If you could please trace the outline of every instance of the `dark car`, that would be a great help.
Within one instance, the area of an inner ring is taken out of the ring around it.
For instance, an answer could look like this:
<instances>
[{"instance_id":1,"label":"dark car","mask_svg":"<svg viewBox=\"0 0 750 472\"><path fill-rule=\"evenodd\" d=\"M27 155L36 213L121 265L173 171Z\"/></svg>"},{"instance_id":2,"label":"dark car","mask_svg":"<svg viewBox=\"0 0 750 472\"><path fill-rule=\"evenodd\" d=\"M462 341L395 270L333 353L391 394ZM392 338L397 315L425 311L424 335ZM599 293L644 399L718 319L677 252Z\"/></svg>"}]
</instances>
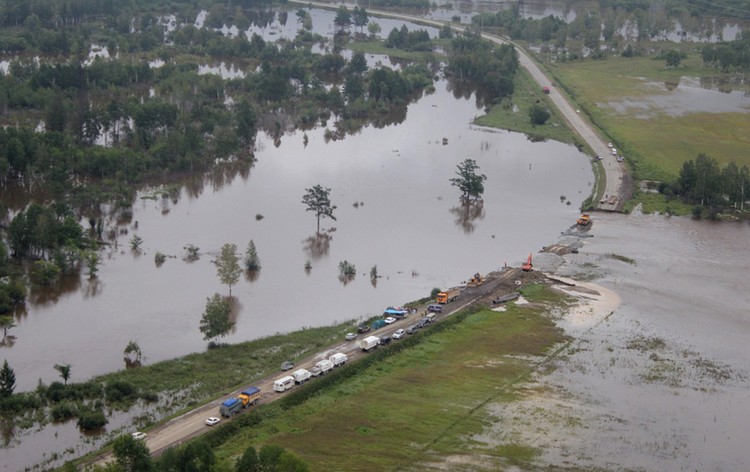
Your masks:
<instances>
[{"instance_id":1,"label":"dark car","mask_svg":"<svg viewBox=\"0 0 750 472\"><path fill-rule=\"evenodd\" d=\"M422 318L417 322L416 326L419 328L422 328L426 326L430 321L428 318Z\"/></svg>"},{"instance_id":2,"label":"dark car","mask_svg":"<svg viewBox=\"0 0 750 472\"><path fill-rule=\"evenodd\" d=\"M370 331L371 329L369 325L365 324L360 324L357 329L358 333L365 333Z\"/></svg>"},{"instance_id":3,"label":"dark car","mask_svg":"<svg viewBox=\"0 0 750 472\"><path fill-rule=\"evenodd\" d=\"M291 361L284 361L281 365L281 367L280 367L282 371L287 371L292 369L293 367L294 369L294 363Z\"/></svg>"},{"instance_id":4,"label":"dark car","mask_svg":"<svg viewBox=\"0 0 750 472\"><path fill-rule=\"evenodd\" d=\"M420 327L416 325L412 325L406 329L406 333L409 334L414 334L419 328Z\"/></svg>"},{"instance_id":5,"label":"dark car","mask_svg":"<svg viewBox=\"0 0 750 472\"><path fill-rule=\"evenodd\" d=\"M430 304L427 309L428 312L439 313L441 313L443 308L442 305L438 304Z\"/></svg>"},{"instance_id":6,"label":"dark car","mask_svg":"<svg viewBox=\"0 0 750 472\"><path fill-rule=\"evenodd\" d=\"M379 344L382 345L386 345L390 344L392 340L391 337L387 336L381 336L380 339Z\"/></svg>"}]
</instances>

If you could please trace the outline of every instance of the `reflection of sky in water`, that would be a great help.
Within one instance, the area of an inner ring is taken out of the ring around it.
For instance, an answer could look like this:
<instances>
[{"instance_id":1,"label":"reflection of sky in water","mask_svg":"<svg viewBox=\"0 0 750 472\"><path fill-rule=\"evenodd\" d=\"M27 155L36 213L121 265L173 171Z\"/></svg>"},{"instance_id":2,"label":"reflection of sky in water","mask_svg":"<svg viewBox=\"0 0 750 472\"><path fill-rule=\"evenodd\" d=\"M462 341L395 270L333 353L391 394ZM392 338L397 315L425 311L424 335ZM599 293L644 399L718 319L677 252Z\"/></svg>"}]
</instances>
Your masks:
<instances>
[{"instance_id":1,"label":"reflection of sky in water","mask_svg":"<svg viewBox=\"0 0 750 472\"><path fill-rule=\"evenodd\" d=\"M703 87L699 79L683 77L678 85L667 85L663 83L651 82L644 82L649 92L656 90L656 94L643 97L631 97L615 102L600 103L598 106L612 108L619 113L632 113L642 110L634 115L639 118L647 119L652 117L654 113L665 113L674 117L700 112L715 113L737 112L742 113L750 112L750 95L742 91L734 90L725 92L710 86Z\"/></svg>"},{"instance_id":2,"label":"reflection of sky in water","mask_svg":"<svg viewBox=\"0 0 750 472\"><path fill-rule=\"evenodd\" d=\"M246 74L236 66L232 64L228 66L223 62L216 66L206 65L199 65L198 75L212 74L221 76L224 79L238 79L245 78Z\"/></svg>"}]
</instances>

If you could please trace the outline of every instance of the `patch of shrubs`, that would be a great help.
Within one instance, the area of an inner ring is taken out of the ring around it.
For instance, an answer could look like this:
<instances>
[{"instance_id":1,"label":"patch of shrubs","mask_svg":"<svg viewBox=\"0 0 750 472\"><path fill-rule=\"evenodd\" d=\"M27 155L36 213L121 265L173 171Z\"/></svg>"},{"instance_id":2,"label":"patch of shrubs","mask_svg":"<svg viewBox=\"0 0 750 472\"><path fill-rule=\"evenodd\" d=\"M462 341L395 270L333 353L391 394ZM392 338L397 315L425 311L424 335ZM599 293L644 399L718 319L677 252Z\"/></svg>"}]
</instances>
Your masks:
<instances>
[{"instance_id":1,"label":"patch of shrubs","mask_svg":"<svg viewBox=\"0 0 750 472\"><path fill-rule=\"evenodd\" d=\"M97 430L103 427L107 424L107 420L102 410L85 410L80 412L77 424L80 429L84 431L92 431Z\"/></svg>"},{"instance_id":2,"label":"patch of shrubs","mask_svg":"<svg viewBox=\"0 0 750 472\"><path fill-rule=\"evenodd\" d=\"M57 422L62 422L77 416L78 410L75 404L65 401L52 407L50 414L53 420Z\"/></svg>"},{"instance_id":3,"label":"patch of shrubs","mask_svg":"<svg viewBox=\"0 0 750 472\"><path fill-rule=\"evenodd\" d=\"M105 396L109 402L118 403L128 401L134 401L137 397L138 392L135 386L128 382L120 380L116 380L109 383L105 387Z\"/></svg>"}]
</instances>

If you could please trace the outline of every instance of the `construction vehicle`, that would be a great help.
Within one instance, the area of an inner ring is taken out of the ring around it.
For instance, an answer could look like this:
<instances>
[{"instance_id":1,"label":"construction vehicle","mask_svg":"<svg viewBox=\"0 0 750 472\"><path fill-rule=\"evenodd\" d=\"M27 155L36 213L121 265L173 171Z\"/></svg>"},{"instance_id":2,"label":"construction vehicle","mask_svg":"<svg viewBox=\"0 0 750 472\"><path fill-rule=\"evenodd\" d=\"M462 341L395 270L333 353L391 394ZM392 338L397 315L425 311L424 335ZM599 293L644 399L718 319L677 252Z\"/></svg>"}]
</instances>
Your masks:
<instances>
[{"instance_id":1,"label":"construction vehicle","mask_svg":"<svg viewBox=\"0 0 750 472\"><path fill-rule=\"evenodd\" d=\"M528 257L526 262L521 267L523 271L531 271L533 266L532 261L532 254L530 253Z\"/></svg>"},{"instance_id":2,"label":"construction vehicle","mask_svg":"<svg viewBox=\"0 0 750 472\"><path fill-rule=\"evenodd\" d=\"M458 288L454 288L441 292L440 291L436 297L437 303L441 304L445 304L455 300L459 298L461 290Z\"/></svg>"},{"instance_id":3,"label":"construction vehicle","mask_svg":"<svg viewBox=\"0 0 750 472\"><path fill-rule=\"evenodd\" d=\"M590 221L590 216L591 215L583 213L577 220L577 224L581 226L585 226L589 225Z\"/></svg>"},{"instance_id":4,"label":"construction vehicle","mask_svg":"<svg viewBox=\"0 0 750 472\"><path fill-rule=\"evenodd\" d=\"M476 287L480 285L485 281L484 277L480 274L475 272L474 276L471 277L467 283L467 287Z\"/></svg>"}]
</instances>

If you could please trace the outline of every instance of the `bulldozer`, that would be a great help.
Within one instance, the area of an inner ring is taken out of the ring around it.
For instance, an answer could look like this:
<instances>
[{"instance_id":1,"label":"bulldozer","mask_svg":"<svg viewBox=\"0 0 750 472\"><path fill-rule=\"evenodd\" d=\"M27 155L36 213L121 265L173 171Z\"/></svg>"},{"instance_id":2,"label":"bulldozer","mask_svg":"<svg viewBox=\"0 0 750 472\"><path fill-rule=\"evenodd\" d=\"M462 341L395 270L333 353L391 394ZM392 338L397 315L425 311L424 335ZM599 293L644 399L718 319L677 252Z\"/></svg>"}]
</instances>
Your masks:
<instances>
[{"instance_id":1,"label":"bulldozer","mask_svg":"<svg viewBox=\"0 0 750 472\"><path fill-rule=\"evenodd\" d=\"M480 285L484 283L485 279L481 274L477 273L475 273L469 280L467 283L467 287L475 287Z\"/></svg>"}]
</instances>

